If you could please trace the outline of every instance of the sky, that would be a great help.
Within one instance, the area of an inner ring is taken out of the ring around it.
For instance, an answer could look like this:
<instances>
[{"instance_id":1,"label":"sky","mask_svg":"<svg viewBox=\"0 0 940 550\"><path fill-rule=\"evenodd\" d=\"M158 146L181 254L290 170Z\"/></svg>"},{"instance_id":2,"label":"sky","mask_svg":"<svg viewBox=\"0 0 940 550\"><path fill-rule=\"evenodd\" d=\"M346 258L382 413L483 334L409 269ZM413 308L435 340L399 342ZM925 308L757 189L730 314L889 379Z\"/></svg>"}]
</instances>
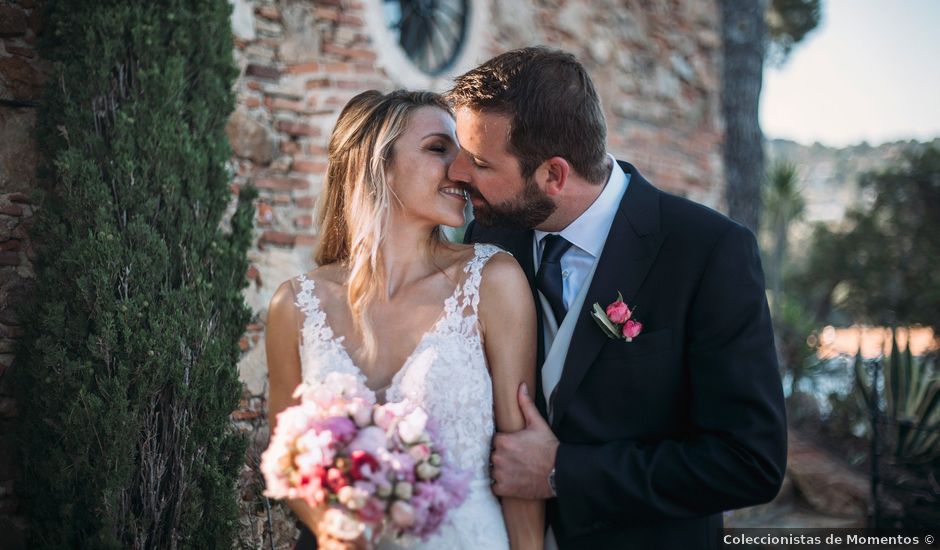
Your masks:
<instances>
[{"instance_id":1,"label":"sky","mask_svg":"<svg viewBox=\"0 0 940 550\"><path fill-rule=\"evenodd\" d=\"M823 14L821 24L793 50L786 64L779 68L766 65L760 108L761 126L767 138L786 138L808 145L817 141L826 145L841 147L866 141L872 145L907 139L929 140L940 135L940 0L822 0Z\"/></svg>"}]
</instances>

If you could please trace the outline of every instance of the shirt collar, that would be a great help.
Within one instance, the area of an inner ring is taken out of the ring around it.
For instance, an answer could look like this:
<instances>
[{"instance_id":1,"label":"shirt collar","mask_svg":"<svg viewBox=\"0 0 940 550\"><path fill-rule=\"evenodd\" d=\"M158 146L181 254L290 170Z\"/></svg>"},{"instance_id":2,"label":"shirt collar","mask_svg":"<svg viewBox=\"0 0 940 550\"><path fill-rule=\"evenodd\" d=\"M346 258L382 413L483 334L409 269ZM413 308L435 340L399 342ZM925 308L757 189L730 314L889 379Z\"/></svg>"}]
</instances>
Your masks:
<instances>
[{"instance_id":1,"label":"shirt collar","mask_svg":"<svg viewBox=\"0 0 940 550\"><path fill-rule=\"evenodd\" d=\"M596 258L601 255L609 231L629 182L629 177L622 169L612 155L608 154L612 167L611 173L601 193L589 207L577 218L559 233L563 237L574 245ZM549 233L535 229L534 235L538 244Z\"/></svg>"}]
</instances>

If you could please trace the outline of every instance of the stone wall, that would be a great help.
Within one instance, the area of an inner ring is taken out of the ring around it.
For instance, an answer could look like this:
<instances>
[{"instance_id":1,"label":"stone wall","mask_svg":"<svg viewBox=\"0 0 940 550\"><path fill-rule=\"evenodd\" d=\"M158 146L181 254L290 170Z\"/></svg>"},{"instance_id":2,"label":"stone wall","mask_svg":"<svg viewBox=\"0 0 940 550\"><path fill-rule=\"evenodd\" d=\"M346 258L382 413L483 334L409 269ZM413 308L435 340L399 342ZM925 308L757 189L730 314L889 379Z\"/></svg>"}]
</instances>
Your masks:
<instances>
[{"instance_id":1,"label":"stone wall","mask_svg":"<svg viewBox=\"0 0 940 550\"><path fill-rule=\"evenodd\" d=\"M0 2L0 548L17 548L23 545L23 519L17 515L17 502L14 492L16 469L14 447L10 439L10 426L16 421L17 407L10 394L8 370L12 363L15 344L21 333L16 308L28 294L33 276L33 249L28 232L33 214L31 191L36 188L37 145L35 140L36 108L41 95L44 67L36 53L36 38L41 29L40 12L34 0L21 0L17 2Z\"/></svg>"}]
</instances>

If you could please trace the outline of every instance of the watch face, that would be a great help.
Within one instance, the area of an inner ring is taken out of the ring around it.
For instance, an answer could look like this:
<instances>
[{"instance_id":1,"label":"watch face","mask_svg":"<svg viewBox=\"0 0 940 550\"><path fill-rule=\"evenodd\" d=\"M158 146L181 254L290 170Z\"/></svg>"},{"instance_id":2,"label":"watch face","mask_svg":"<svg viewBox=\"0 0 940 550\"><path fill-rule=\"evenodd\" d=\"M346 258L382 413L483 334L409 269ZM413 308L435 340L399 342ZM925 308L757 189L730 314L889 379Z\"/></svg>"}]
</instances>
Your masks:
<instances>
[{"instance_id":1,"label":"watch face","mask_svg":"<svg viewBox=\"0 0 940 550\"><path fill-rule=\"evenodd\" d=\"M469 0L385 0L384 5L385 17L389 28L397 37L398 43L414 64L426 74L437 75L447 70L453 63L459 54L465 40L469 15Z\"/></svg>"}]
</instances>

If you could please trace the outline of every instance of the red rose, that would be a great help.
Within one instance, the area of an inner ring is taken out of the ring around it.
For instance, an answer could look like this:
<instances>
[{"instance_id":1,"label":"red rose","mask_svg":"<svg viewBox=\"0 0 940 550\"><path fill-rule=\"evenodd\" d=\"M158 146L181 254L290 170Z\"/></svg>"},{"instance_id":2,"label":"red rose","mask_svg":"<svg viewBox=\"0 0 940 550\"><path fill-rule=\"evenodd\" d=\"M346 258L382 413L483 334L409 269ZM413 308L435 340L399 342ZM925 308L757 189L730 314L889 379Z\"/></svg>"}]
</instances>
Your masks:
<instances>
[{"instance_id":1,"label":"red rose","mask_svg":"<svg viewBox=\"0 0 940 550\"><path fill-rule=\"evenodd\" d=\"M367 475L376 472L379 468L379 462L370 454L363 450L356 450L351 453L352 463L350 474L354 480L361 480Z\"/></svg>"},{"instance_id":2,"label":"red rose","mask_svg":"<svg viewBox=\"0 0 940 550\"><path fill-rule=\"evenodd\" d=\"M327 485L332 492L336 493L345 486L349 485L349 481L343 472L336 468L330 468L327 472Z\"/></svg>"}]
</instances>

